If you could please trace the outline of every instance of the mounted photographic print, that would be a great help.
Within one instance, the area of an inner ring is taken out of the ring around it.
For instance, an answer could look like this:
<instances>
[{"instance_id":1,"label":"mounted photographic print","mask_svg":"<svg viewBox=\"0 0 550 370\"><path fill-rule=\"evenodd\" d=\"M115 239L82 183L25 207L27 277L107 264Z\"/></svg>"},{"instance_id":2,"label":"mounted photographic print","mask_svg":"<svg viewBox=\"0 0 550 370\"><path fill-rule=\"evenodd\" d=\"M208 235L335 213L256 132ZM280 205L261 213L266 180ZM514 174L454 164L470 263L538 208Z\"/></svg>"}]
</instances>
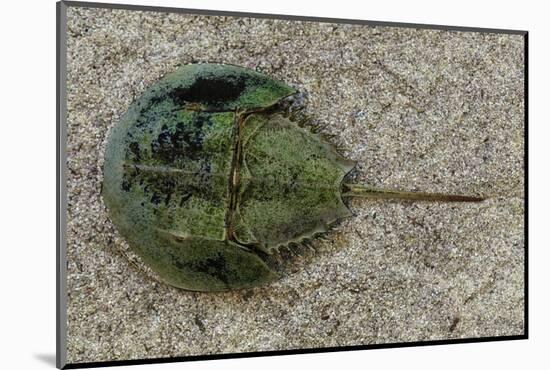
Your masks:
<instances>
[{"instance_id":1,"label":"mounted photographic print","mask_svg":"<svg viewBox=\"0 0 550 370\"><path fill-rule=\"evenodd\" d=\"M526 223L526 66L527 32L304 17L86 3L60 2L58 14L58 367L68 368L331 351L527 338Z\"/></svg>"}]
</instances>

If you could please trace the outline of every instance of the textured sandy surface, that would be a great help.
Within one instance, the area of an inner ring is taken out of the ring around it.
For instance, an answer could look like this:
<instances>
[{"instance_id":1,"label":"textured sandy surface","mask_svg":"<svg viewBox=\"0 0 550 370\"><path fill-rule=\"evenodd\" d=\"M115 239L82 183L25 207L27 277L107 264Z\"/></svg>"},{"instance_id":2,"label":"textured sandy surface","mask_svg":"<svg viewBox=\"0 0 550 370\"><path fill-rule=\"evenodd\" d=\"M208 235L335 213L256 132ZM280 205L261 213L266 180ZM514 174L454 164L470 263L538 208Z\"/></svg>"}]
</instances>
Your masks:
<instances>
[{"instance_id":1,"label":"textured sandy surface","mask_svg":"<svg viewBox=\"0 0 550 370\"><path fill-rule=\"evenodd\" d=\"M509 335L523 334L524 237L523 232L523 40L521 36L200 16L91 9L69 8L68 15L68 361L75 362L159 357ZM100 195L105 139L109 129L143 90L179 65L193 62L225 62L253 68L289 83L303 92L306 109L347 151L346 156L359 162L354 181L392 188L490 195L490 199L478 204L438 204L356 200L349 203L356 216L341 223L325 240L316 241L317 254L308 253L290 262L281 281L253 290L216 294L186 292L156 283L130 252L107 217Z\"/></svg>"}]
</instances>

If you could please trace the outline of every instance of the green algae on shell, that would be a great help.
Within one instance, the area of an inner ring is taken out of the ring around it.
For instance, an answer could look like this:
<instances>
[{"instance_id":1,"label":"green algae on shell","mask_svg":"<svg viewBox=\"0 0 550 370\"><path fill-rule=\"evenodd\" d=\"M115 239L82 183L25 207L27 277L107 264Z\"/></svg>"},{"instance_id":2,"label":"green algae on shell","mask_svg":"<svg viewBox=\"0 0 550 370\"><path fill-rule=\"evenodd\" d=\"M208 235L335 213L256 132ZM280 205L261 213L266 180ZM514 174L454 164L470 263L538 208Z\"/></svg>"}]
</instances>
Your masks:
<instances>
[{"instance_id":1,"label":"green algae on shell","mask_svg":"<svg viewBox=\"0 0 550 370\"><path fill-rule=\"evenodd\" d=\"M352 214L342 200L346 196L455 201L477 201L481 198L448 195L386 191L343 182L356 163L343 157L323 137L296 123L287 115L277 109L277 102L297 92L292 87L257 72L237 66L217 64L195 64L183 66L148 89L130 108L110 133L105 154L103 197L111 219L130 246L164 282L180 288L199 291L219 291L253 287L278 279L277 271L270 265L269 256L284 246L299 244L329 230L333 223Z\"/></svg>"}]
</instances>

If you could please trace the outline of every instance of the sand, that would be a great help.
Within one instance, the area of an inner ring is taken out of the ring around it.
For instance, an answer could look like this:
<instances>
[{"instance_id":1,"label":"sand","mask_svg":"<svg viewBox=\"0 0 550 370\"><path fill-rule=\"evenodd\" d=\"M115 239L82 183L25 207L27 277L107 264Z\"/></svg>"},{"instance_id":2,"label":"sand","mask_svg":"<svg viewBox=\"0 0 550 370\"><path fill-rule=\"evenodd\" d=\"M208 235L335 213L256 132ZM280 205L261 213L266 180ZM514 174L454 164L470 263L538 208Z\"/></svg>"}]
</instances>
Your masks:
<instances>
[{"instance_id":1,"label":"sand","mask_svg":"<svg viewBox=\"0 0 550 370\"><path fill-rule=\"evenodd\" d=\"M202 16L68 7L68 215L68 363L372 344L524 334L524 327L524 115L524 48L522 35L511 35L227 17ZM195 62L224 62L252 68L287 82L301 91L305 109L345 150L346 156L359 162L353 181L389 188L484 195L490 198L480 204L418 203L354 200L349 204L355 216L342 222L325 240L315 241L316 253L309 252L288 262L281 280L257 289L216 294L183 291L158 283L121 238L107 216L100 194L104 148L109 128L116 124L131 102L157 80L180 65Z\"/></svg>"}]
</instances>

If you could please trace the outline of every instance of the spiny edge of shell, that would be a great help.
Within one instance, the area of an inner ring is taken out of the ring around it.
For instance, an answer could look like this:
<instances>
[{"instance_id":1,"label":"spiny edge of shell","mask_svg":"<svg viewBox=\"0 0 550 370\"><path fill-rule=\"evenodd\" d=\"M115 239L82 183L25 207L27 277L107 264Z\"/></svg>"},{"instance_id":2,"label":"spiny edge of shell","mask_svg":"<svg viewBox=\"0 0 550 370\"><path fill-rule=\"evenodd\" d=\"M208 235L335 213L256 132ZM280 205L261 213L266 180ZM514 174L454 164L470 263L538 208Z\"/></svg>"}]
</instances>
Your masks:
<instances>
[{"instance_id":1,"label":"spiny edge of shell","mask_svg":"<svg viewBox=\"0 0 550 370\"><path fill-rule=\"evenodd\" d=\"M315 120L312 116L305 112L305 104L293 96L290 96L273 106L271 112L280 114L303 129L307 130L313 134L321 138L323 142L331 145L338 154L344 157L348 151L347 148L337 145L335 142L339 135L327 132L328 123L322 123Z\"/></svg>"},{"instance_id":2,"label":"spiny edge of shell","mask_svg":"<svg viewBox=\"0 0 550 370\"><path fill-rule=\"evenodd\" d=\"M316 242L321 241L326 241L330 240L327 236L331 230L332 230L345 219L348 217L342 217L344 218L339 218L328 224L324 231L315 232L309 235L303 237L296 241L285 243L272 247L271 254L266 254L264 261L273 268L274 268L280 273L285 271L288 266L288 263L298 258L306 257L308 255L318 255L319 249Z\"/></svg>"}]
</instances>

